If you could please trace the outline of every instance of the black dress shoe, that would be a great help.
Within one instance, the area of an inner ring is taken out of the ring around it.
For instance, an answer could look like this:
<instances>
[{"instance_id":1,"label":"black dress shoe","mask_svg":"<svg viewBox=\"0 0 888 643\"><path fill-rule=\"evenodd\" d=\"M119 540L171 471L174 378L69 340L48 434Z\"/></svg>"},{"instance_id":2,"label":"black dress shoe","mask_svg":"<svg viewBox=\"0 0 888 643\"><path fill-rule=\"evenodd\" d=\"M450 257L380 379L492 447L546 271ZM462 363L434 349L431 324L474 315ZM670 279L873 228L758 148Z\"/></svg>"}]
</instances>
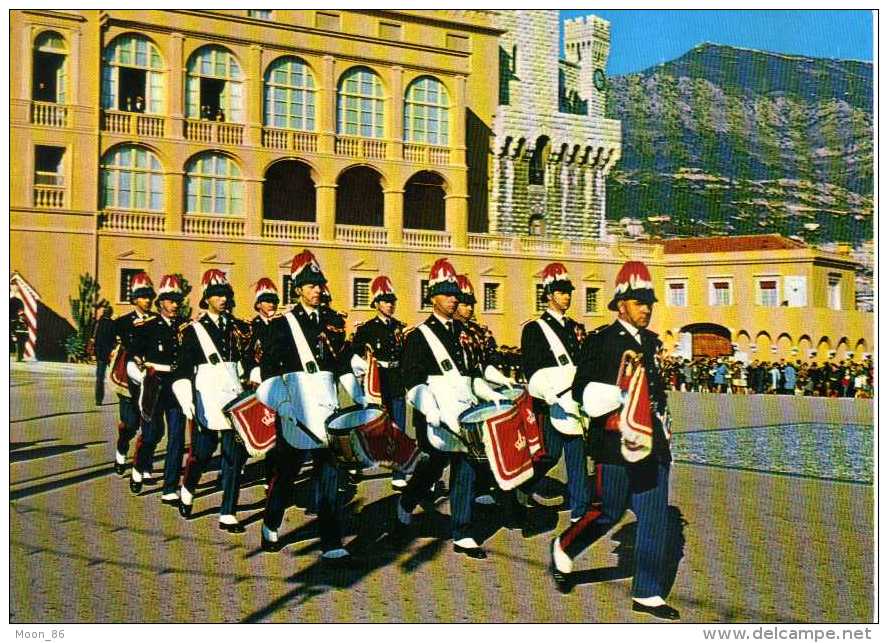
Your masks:
<instances>
[{"instance_id":1,"label":"black dress shoe","mask_svg":"<svg viewBox=\"0 0 888 643\"><path fill-rule=\"evenodd\" d=\"M159 480L159 479L154 477L148 478L144 478L143 476L143 483L146 485L154 485L158 484Z\"/></svg>"},{"instance_id":2,"label":"black dress shoe","mask_svg":"<svg viewBox=\"0 0 888 643\"><path fill-rule=\"evenodd\" d=\"M137 495L141 492L142 486L142 481L137 481L131 478L129 482L129 487L132 493Z\"/></svg>"},{"instance_id":3,"label":"black dress shoe","mask_svg":"<svg viewBox=\"0 0 888 643\"><path fill-rule=\"evenodd\" d=\"M161 498L161 502L166 505L175 506L179 505L180 501L178 497L175 497L177 498L167 499Z\"/></svg>"},{"instance_id":4,"label":"black dress shoe","mask_svg":"<svg viewBox=\"0 0 888 643\"><path fill-rule=\"evenodd\" d=\"M229 524L220 522L218 528L229 533L237 534L241 534L245 532L244 526L240 523Z\"/></svg>"},{"instance_id":5,"label":"black dress shoe","mask_svg":"<svg viewBox=\"0 0 888 643\"><path fill-rule=\"evenodd\" d=\"M453 548L454 552L466 555L471 558L480 560L488 558L485 550L479 547L464 547L454 544Z\"/></svg>"},{"instance_id":6,"label":"black dress shoe","mask_svg":"<svg viewBox=\"0 0 888 643\"><path fill-rule=\"evenodd\" d=\"M126 463L119 463L115 461L114 464L114 469L117 475L122 477L126 475Z\"/></svg>"},{"instance_id":7,"label":"black dress shoe","mask_svg":"<svg viewBox=\"0 0 888 643\"><path fill-rule=\"evenodd\" d=\"M665 603L654 607L646 606L634 600L632 602L632 611L637 612L646 613L663 620L680 620L680 613L674 608Z\"/></svg>"},{"instance_id":8,"label":"black dress shoe","mask_svg":"<svg viewBox=\"0 0 888 643\"><path fill-rule=\"evenodd\" d=\"M189 519L191 518L193 507L193 503L189 505L183 503L180 498L178 505L179 514L184 518Z\"/></svg>"}]
</instances>

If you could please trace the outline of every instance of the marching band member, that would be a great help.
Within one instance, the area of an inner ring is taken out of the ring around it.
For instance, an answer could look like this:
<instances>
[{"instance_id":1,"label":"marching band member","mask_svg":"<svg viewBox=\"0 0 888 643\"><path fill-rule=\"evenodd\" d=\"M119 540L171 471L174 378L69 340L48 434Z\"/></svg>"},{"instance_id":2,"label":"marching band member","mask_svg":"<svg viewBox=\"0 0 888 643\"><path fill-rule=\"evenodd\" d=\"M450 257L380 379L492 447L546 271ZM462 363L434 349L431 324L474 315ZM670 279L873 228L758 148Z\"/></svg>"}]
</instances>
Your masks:
<instances>
[{"instance_id":1,"label":"marching band member","mask_svg":"<svg viewBox=\"0 0 888 643\"><path fill-rule=\"evenodd\" d=\"M208 462L221 441L221 480L223 495L219 519L219 528L230 533L244 533L244 528L236 518L241 470L248 454L222 409L242 392L241 377L244 333L239 322L229 313L234 306L234 293L224 273L216 268L205 271L202 280L202 292L199 306L206 311L199 319L186 325L181 332L180 360L174 371L172 389L187 419L194 421L194 428L180 492L179 513L189 519L193 509L194 491Z\"/></svg>"},{"instance_id":2,"label":"marching band member","mask_svg":"<svg viewBox=\"0 0 888 643\"><path fill-rule=\"evenodd\" d=\"M430 270L428 296L434 310L426 321L416 327L406 338L401 369L408 402L415 408L414 423L419 444L428 457L420 462L397 503L397 518L403 530L410 524L413 510L439 478L449 463L451 468L451 525L454 551L476 559L486 559L486 553L473 538L471 528L472 508L476 475L475 464L468 459L460 441L459 414L475 404L475 395L489 401L503 401L503 397L492 390L481 376L480 368L464 348L468 341L464 325L453 319L460 293L454 268L446 259L438 259Z\"/></svg>"},{"instance_id":3,"label":"marching band member","mask_svg":"<svg viewBox=\"0 0 888 643\"><path fill-rule=\"evenodd\" d=\"M642 262L631 261L624 264L616 279L615 293L607 308L618 313L615 322L590 334L582 349L572 390L573 399L582 403L593 420L597 451L595 458L601 465L603 484L602 511L593 510L553 541L551 570L560 591L569 592L573 559L620 520L626 509L631 508L639 521L635 548L635 574L632 587L632 610L668 620L678 620L679 612L664 601L665 588L663 574L668 526L667 501L671 456L669 442L671 433L667 399L658 361L661 342L656 334L647 329L656 300L649 271ZM604 386L618 384L626 401L621 410L615 410L622 400L606 403L607 393Z\"/></svg>"},{"instance_id":4,"label":"marching band member","mask_svg":"<svg viewBox=\"0 0 888 643\"><path fill-rule=\"evenodd\" d=\"M133 306L133 310L115 319L113 324L114 332L119 341L118 352L123 351L127 353L132 350L132 345L136 324L144 323L154 316L150 309L155 294L151 280L144 271L133 275L130 284L130 302ZM115 456L115 472L121 476L125 476L126 455L132 438L136 436L140 422L140 415L137 403L140 391L138 382L129 378L127 390L118 389L119 410L118 435ZM118 355L117 359L125 359L127 357Z\"/></svg>"},{"instance_id":5,"label":"marching band member","mask_svg":"<svg viewBox=\"0 0 888 643\"><path fill-rule=\"evenodd\" d=\"M377 311L377 315L364 323L357 325L351 343L351 370L358 379L364 378L365 395L371 385L367 378L370 355L375 359L379 369L379 384L381 389L378 393L382 403L401 432L406 431L406 414L404 395L400 374L400 362L404 344L403 330L406 325L394 317L397 298L390 279L386 276L378 276L371 284L371 304ZM392 487L396 490L400 490L407 486L405 473L395 470L392 477Z\"/></svg>"},{"instance_id":6,"label":"marching band member","mask_svg":"<svg viewBox=\"0 0 888 643\"><path fill-rule=\"evenodd\" d=\"M168 274L161 277L155 302L160 314L136 326L128 370L140 385L139 406L142 418L141 438L134 456L130 485L131 492L140 493L143 482L150 480L151 468L156 447L164 435L164 422L166 422L167 441L161 501L167 504L177 505L179 500L177 490L184 449L184 416L172 390L172 371L178 359L178 331L183 322L177 313L183 297L180 280L175 274Z\"/></svg>"},{"instance_id":7,"label":"marching band member","mask_svg":"<svg viewBox=\"0 0 888 643\"><path fill-rule=\"evenodd\" d=\"M282 545L277 534L286 509L291 500L293 481L305 460L311 456L318 483L318 514L321 536L322 560L328 564L347 564L351 554L342 547L342 531L338 496L339 472L331 450L326 446L324 421L339 407L335 376L342 375L348 390L360 399L355 390L357 383L350 371L345 378L344 333L340 326L341 317L328 307L321 307L321 292L326 280L313 254L306 250L294 257L291 266L291 282L299 300L289 312L273 319L269 327L260 365L263 383L258 392L260 399L278 412L280 419L276 444L276 474L270 486L261 535L261 546L264 551L278 551ZM273 380L290 382L276 388Z\"/></svg>"},{"instance_id":8,"label":"marching band member","mask_svg":"<svg viewBox=\"0 0 888 643\"><path fill-rule=\"evenodd\" d=\"M547 306L540 318L525 323L521 337L522 365L530 394L534 399L534 412L542 418L543 440L547 455L535 462L533 478L521 486L518 494L526 505L525 494L533 494L534 487L557 463L563 450L566 464L571 521L577 521L587 512L588 496L585 448L579 408L569 394L581 343L585 334L584 327L566 315L574 288L562 263L550 263L542 271L543 293Z\"/></svg>"}]
</instances>

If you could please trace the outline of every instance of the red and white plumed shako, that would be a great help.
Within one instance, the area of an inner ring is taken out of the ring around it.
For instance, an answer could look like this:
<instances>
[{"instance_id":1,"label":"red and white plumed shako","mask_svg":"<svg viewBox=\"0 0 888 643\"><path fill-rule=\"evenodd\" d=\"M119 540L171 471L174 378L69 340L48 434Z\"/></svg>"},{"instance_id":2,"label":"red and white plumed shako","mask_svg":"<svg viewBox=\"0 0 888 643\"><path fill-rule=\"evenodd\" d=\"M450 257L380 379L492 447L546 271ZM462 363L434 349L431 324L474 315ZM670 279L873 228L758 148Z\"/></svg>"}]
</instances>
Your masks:
<instances>
[{"instance_id":1,"label":"red and white plumed shako","mask_svg":"<svg viewBox=\"0 0 888 643\"><path fill-rule=\"evenodd\" d=\"M555 262L547 265L541 272L543 289L543 295L549 295L556 291L571 293L574 289L566 268L562 263Z\"/></svg>"},{"instance_id":2,"label":"red and white plumed shako","mask_svg":"<svg viewBox=\"0 0 888 643\"><path fill-rule=\"evenodd\" d=\"M456 278L460 293L458 299L460 303L474 305L476 302L473 285L466 274L459 274Z\"/></svg>"},{"instance_id":3,"label":"red and white plumed shako","mask_svg":"<svg viewBox=\"0 0 888 643\"><path fill-rule=\"evenodd\" d=\"M201 281L202 290L201 299L198 305L203 309L207 309L207 298L214 296L227 296L229 299L228 305L229 311L233 306L233 299L234 293L225 273L221 270L213 268L205 271Z\"/></svg>"},{"instance_id":4,"label":"red and white plumed shako","mask_svg":"<svg viewBox=\"0 0 888 643\"><path fill-rule=\"evenodd\" d=\"M176 274L167 274L162 277L160 281L157 293L157 300L158 302L164 299L168 299L181 302L183 295L181 280Z\"/></svg>"},{"instance_id":5,"label":"red and white plumed shako","mask_svg":"<svg viewBox=\"0 0 888 643\"><path fill-rule=\"evenodd\" d=\"M395 302L397 299L391 280L385 275L380 275L374 279L371 285L371 304L375 304L379 300L391 302Z\"/></svg>"},{"instance_id":6,"label":"red and white plumed shako","mask_svg":"<svg viewBox=\"0 0 888 643\"><path fill-rule=\"evenodd\" d=\"M457 282L456 275L456 271L447 258L442 258L435 261L431 268L428 281L427 301L437 295L448 295L459 296L460 292Z\"/></svg>"},{"instance_id":7,"label":"red and white plumed shako","mask_svg":"<svg viewBox=\"0 0 888 643\"><path fill-rule=\"evenodd\" d=\"M148 274L143 271L136 274L131 278L130 285L130 301L131 301L137 298L146 297L150 299L155 297L155 293L152 282Z\"/></svg>"},{"instance_id":8,"label":"red and white plumed shako","mask_svg":"<svg viewBox=\"0 0 888 643\"><path fill-rule=\"evenodd\" d=\"M254 291L254 307L255 309L260 302L268 302L272 303L276 306L279 302L279 297L277 289L273 281L270 278L264 277L257 281Z\"/></svg>"},{"instance_id":9,"label":"red and white plumed shako","mask_svg":"<svg viewBox=\"0 0 888 643\"><path fill-rule=\"evenodd\" d=\"M291 282L294 287L301 287L307 284L312 284L321 286L325 285L327 281L322 272L319 263L311 252L307 249L294 257L291 264Z\"/></svg>"},{"instance_id":10,"label":"red and white plumed shako","mask_svg":"<svg viewBox=\"0 0 888 643\"><path fill-rule=\"evenodd\" d=\"M612 299L608 306L610 310L617 311L617 301L633 299L643 303L654 304L657 300L654 294L653 283L649 270L643 262L637 261L628 261L621 268L615 280L615 291Z\"/></svg>"}]
</instances>

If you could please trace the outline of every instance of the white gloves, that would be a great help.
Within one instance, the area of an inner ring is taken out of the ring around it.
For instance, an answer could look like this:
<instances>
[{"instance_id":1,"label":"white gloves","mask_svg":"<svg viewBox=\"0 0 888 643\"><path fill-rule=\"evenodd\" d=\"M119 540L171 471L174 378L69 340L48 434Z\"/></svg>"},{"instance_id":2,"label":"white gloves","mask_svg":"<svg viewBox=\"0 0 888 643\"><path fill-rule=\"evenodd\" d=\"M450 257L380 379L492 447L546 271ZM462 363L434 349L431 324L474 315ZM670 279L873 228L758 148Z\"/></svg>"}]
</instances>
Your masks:
<instances>
[{"instance_id":1,"label":"white gloves","mask_svg":"<svg viewBox=\"0 0 888 643\"><path fill-rule=\"evenodd\" d=\"M140 369L136 363L132 361L127 361L126 367L126 371L129 378L136 383L139 384L143 382L145 375L144 371Z\"/></svg>"},{"instance_id":2,"label":"white gloves","mask_svg":"<svg viewBox=\"0 0 888 643\"><path fill-rule=\"evenodd\" d=\"M545 396L544 401L549 406L553 406L558 404L559 398L558 393L553 390L549 390L545 392Z\"/></svg>"},{"instance_id":3,"label":"white gloves","mask_svg":"<svg viewBox=\"0 0 888 643\"><path fill-rule=\"evenodd\" d=\"M193 420L195 415L195 410L193 398L193 394L191 382L187 379L180 379L173 382L171 388L181 408L183 413L188 420Z\"/></svg>"},{"instance_id":4,"label":"white gloves","mask_svg":"<svg viewBox=\"0 0 888 643\"><path fill-rule=\"evenodd\" d=\"M258 385L262 383L260 368L259 366L254 366L250 372L249 381L254 383Z\"/></svg>"},{"instance_id":5,"label":"white gloves","mask_svg":"<svg viewBox=\"0 0 888 643\"><path fill-rule=\"evenodd\" d=\"M514 387L516 383L513 379L508 377L495 367L489 364L484 371L484 378L491 383L504 385L510 388Z\"/></svg>"},{"instance_id":6,"label":"white gloves","mask_svg":"<svg viewBox=\"0 0 888 643\"><path fill-rule=\"evenodd\" d=\"M353 355L350 362L351 369L355 377L360 378L364 376L367 372L369 366L367 361L362 358L358 355Z\"/></svg>"},{"instance_id":7,"label":"white gloves","mask_svg":"<svg viewBox=\"0 0 888 643\"><path fill-rule=\"evenodd\" d=\"M496 403L498 405L502 402L508 401L506 397L492 389L485 379L476 377L477 378L473 378L472 386L474 394L480 399Z\"/></svg>"},{"instance_id":8,"label":"white gloves","mask_svg":"<svg viewBox=\"0 0 888 643\"><path fill-rule=\"evenodd\" d=\"M589 417L600 417L608 414L619 408L624 404L625 394L618 386L597 382L589 382L584 388L582 397L583 407Z\"/></svg>"},{"instance_id":9,"label":"white gloves","mask_svg":"<svg viewBox=\"0 0 888 643\"><path fill-rule=\"evenodd\" d=\"M424 415L428 424L434 426L440 426L441 422L441 413L437 403L432 393L427 384L419 384L408 391L406 397L407 401L417 410Z\"/></svg>"},{"instance_id":10,"label":"white gloves","mask_svg":"<svg viewBox=\"0 0 888 643\"><path fill-rule=\"evenodd\" d=\"M367 402L361 386L354 374L350 373L346 373L340 376L339 381L342 386L354 402L356 405L366 406Z\"/></svg>"}]
</instances>

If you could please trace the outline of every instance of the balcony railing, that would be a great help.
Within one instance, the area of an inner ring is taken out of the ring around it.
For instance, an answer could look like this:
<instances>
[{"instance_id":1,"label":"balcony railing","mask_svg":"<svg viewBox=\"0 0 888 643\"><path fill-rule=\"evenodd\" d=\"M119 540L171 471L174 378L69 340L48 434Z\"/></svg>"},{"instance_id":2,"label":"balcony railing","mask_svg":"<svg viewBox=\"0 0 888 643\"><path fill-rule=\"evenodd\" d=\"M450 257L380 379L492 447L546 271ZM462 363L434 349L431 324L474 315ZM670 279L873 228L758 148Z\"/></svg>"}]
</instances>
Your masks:
<instances>
[{"instance_id":1,"label":"balcony railing","mask_svg":"<svg viewBox=\"0 0 888 643\"><path fill-rule=\"evenodd\" d=\"M165 135L165 119L161 116L151 115L113 110L103 110L102 115L102 130L107 132L120 134L159 138Z\"/></svg>"},{"instance_id":2,"label":"balcony railing","mask_svg":"<svg viewBox=\"0 0 888 643\"><path fill-rule=\"evenodd\" d=\"M186 140L205 143L216 143L226 145L243 145L244 128L243 124L193 120L184 120L184 136Z\"/></svg>"},{"instance_id":3,"label":"balcony railing","mask_svg":"<svg viewBox=\"0 0 888 643\"><path fill-rule=\"evenodd\" d=\"M285 221L265 220L263 223L263 231L262 236L269 239L286 240L315 241L319 240L319 229L317 224L313 222L299 222Z\"/></svg>"},{"instance_id":4,"label":"balcony railing","mask_svg":"<svg viewBox=\"0 0 888 643\"><path fill-rule=\"evenodd\" d=\"M68 106L54 103L32 101L31 106L31 122L36 125L55 127L68 127Z\"/></svg>"},{"instance_id":5,"label":"balcony railing","mask_svg":"<svg viewBox=\"0 0 888 643\"><path fill-rule=\"evenodd\" d=\"M104 210L99 217L99 229L129 232L163 233L165 229L165 217L163 213L131 211Z\"/></svg>"},{"instance_id":6,"label":"balcony railing","mask_svg":"<svg viewBox=\"0 0 888 643\"><path fill-rule=\"evenodd\" d=\"M473 233L469 233L467 237L468 249L471 250L488 252L492 251L501 252L510 252L513 250L515 237L500 235L496 235Z\"/></svg>"},{"instance_id":7,"label":"balcony railing","mask_svg":"<svg viewBox=\"0 0 888 643\"><path fill-rule=\"evenodd\" d=\"M356 158L379 159L384 159L386 155L387 143L380 140L351 137L337 136L335 139L334 150L337 155Z\"/></svg>"},{"instance_id":8,"label":"balcony railing","mask_svg":"<svg viewBox=\"0 0 888 643\"><path fill-rule=\"evenodd\" d=\"M403 157L406 161L426 164L439 165L445 165L450 163L450 149L446 147L422 145L416 144L404 144L403 149Z\"/></svg>"},{"instance_id":9,"label":"balcony railing","mask_svg":"<svg viewBox=\"0 0 888 643\"><path fill-rule=\"evenodd\" d=\"M34 207L44 209L61 209L65 207L65 187L41 185L35 185L33 194L34 198Z\"/></svg>"},{"instance_id":10,"label":"balcony railing","mask_svg":"<svg viewBox=\"0 0 888 643\"><path fill-rule=\"evenodd\" d=\"M240 237L244 236L245 224L245 220L243 217L225 216L218 216L196 215L191 214L183 216L183 233L193 235L207 236Z\"/></svg>"},{"instance_id":11,"label":"balcony railing","mask_svg":"<svg viewBox=\"0 0 888 643\"><path fill-rule=\"evenodd\" d=\"M522 252L548 254L560 254L564 249L564 240L541 237L522 237L520 241L520 248Z\"/></svg>"},{"instance_id":12,"label":"balcony railing","mask_svg":"<svg viewBox=\"0 0 888 643\"><path fill-rule=\"evenodd\" d=\"M309 132L268 128L263 128L262 133L262 143L263 147L271 149L301 152L317 152L317 147L318 135L313 132Z\"/></svg>"},{"instance_id":13,"label":"balcony railing","mask_svg":"<svg viewBox=\"0 0 888 643\"><path fill-rule=\"evenodd\" d=\"M387 229L381 227L367 226L347 225L337 224L335 227L335 238L338 241L360 245L372 245L370 246L385 245L387 242Z\"/></svg>"},{"instance_id":14,"label":"balcony railing","mask_svg":"<svg viewBox=\"0 0 888 643\"><path fill-rule=\"evenodd\" d=\"M451 233L446 231L441 231L410 229L403 230L403 244L408 247L435 249L446 249L451 247Z\"/></svg>"}]
</instances>

